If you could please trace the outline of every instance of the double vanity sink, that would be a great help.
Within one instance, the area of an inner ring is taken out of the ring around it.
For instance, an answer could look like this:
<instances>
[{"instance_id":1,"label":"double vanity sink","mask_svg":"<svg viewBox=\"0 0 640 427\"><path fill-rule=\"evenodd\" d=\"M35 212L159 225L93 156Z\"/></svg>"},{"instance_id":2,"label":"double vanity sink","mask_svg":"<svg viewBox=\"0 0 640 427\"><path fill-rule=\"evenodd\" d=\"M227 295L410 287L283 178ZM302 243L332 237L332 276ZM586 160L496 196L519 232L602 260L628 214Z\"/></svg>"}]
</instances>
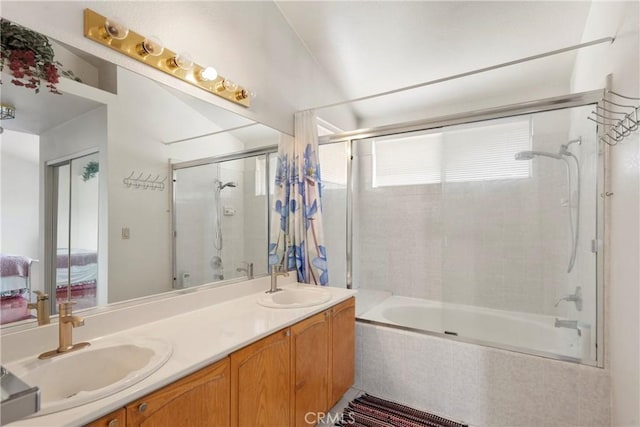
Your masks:
<instances>
[{"instance_id":1,"label":"double vanity sink","mask_svg":"<svg viewBox=\"0 0 640 427\"><path fill-rule=\"evenodd\" d=\"M39 390L40 409L36 416L45 415L76 407L105 398L137 384L157 371L171 358L174 348L170 340L155 338L150 336L163 336L161 327L155 335L135 336L123 333L90 340L90 346L45 360L39 359L37 355L10 362L5 367L8 372L28 386L35 387ZM253 307L249 312L255 312L255 304L272 309L298 309L317 306L327 303L335 296L335 292L313 286L295 285L289 286L278 292L254 294ZM3 394L2 399L3 423L12 421L11 412L15 396L4 388L6 382L3 377ZM297 312L296 310L277 310L277 312Z\"/></svg>"},{"instance_id":2,"label":"double vanity sink","mask_svg":"<svg viewBox=\"0 0 640 427\"><path fill-rule=\"evenodd\" d=\"M7 365L6 370L26 384L36 387L39 391L40 408L37 415L44 415L81 405L110 395L137 383L150 375L162 366L172 354L172 346L165 341L151 338L128 339L124 338L113 338L109 339L97 339L88 347L49 359L43 360L36 357L30 357ZM16 393L10 393L6 396L3 388L3 418L12 419L12 414L4 412L13 410L7 404Z\"/></svg>"}]
</instances>

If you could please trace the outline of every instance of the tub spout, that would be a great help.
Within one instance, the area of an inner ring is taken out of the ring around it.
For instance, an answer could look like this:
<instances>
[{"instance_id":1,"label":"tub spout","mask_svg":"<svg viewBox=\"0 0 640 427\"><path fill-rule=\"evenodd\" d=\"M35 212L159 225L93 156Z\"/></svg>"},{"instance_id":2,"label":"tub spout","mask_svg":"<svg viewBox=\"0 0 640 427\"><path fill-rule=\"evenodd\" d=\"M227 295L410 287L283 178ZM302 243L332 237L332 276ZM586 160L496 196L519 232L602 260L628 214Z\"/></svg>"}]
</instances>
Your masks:
<instances>
[{"instance_id":1,"label":"tub spout","mask_svg":"<svg viewBox=\"0 0 640 427\"><path fill-rule=\"evenodd\" d=\"M556 318L555 320L554 327L557 328L562 328L575 329L577 332L578 336L582 336L582 332L580 328L579 323L577 320L563 320Z\"/></svg>"}]
</instances>

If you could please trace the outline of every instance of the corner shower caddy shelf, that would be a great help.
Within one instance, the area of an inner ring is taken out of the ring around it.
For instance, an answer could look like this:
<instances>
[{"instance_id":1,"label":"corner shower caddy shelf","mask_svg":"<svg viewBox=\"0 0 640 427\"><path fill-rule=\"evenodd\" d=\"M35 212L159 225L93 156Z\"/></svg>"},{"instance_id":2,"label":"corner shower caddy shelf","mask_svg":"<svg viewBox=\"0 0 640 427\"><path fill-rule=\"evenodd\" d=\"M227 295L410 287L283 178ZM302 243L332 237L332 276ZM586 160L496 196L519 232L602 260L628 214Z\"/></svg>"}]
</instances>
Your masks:
<instances>
[{"instance_id":1,"label":"corner shower caddy shelf","mask_svg":"<svg viewBox=\"0 0 640 427\"><path fill-rule=\"evenodd\" d=\"M600 140L605 143L611 146L615 146L627 137L640 128L640 121L639 117L640 111L640 106L626 105L619 102L610 100L605 97L598 104L595 110L590 113L595 117L586 117L590 120L604 127ZM608 89L606 93L625 100L636 101L640 101L640 99L619 94ZM632 110L615 111L617 109L626 109ZM624 116L621 118L615 118L613 117Z\"/></svg>"}]
</instances>

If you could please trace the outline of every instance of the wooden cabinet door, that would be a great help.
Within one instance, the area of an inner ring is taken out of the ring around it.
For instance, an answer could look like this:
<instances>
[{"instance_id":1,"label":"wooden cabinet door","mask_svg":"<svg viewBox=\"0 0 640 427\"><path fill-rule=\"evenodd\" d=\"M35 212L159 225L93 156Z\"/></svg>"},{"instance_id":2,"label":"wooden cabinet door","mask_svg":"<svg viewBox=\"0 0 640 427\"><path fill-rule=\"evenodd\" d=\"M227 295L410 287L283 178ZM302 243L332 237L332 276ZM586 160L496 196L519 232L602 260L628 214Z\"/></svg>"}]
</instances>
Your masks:
<instances>
[{"instance_id":1,"label":"wooden cabinet door","mask_svg":"<svg viewBox=\"0 0 640 427\"><path fill-rule=\"evenodd\" d=\"M325 412L329 409L328 396L329 353L330 333L330 311L328 310L302 321L291 327L291 352L292 374L291 382L292 392L292 426L302 426L315 425L318 418L317 412Z\"/></svg>"},{"instance_id":2,"label":"wooden cabinet door","mask_svg":"<svg viewBox=\"0 0 640 427\"><path fill-rule=\"evenodd\" d=\"M268 427L289 425L290 419L290 329L288 328L269 336L230 355L231 367L231 425L235 427Z\"/></svg>"},{"instance_id":3,"label":"wooden cabinet door","mask_svg":"<svg viewBox=\"0 0 640 427\"><path fill-rule=\"evenodd\" d=\"M126 412L124 408L123 408L102 417L86 425L85 427L126 427Z\"/></svg>"},{"instance_id":4,"label":"wooden cabinet door","mask_svg":"<svg viewBox=\"0 0 640 427\"><path fill-rule=\"evenodd\" d=\"M175 427L179 426L200 427L229 426L230 408L230 385L229 358L225 359L188 376L126 406L127 426L132 427L144 426L149 427Z\"/></svg>"},{"instance_id":5,"label":"wooden cabinet door","mask_svg":"<svg viewBox=\"0 0 640 427\"><path fill-rule=\"evenodd\" d=\"M334 406L342 396L354 384L355 368L355 300L352 296L351 298L335 306L331 310L331 334L329 380L329 407Z\"/></svg>"}]
</instances>

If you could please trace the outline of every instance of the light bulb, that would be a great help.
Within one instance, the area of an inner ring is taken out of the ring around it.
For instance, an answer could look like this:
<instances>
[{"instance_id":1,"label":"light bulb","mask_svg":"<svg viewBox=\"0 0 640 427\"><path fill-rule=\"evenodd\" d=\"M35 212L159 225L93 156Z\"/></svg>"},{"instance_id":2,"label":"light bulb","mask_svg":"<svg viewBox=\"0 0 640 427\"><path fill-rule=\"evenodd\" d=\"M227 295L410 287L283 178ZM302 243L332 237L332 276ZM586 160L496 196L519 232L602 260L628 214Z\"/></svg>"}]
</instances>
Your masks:
<instances>
[{"instance_id":1,"label":"light bulb","mask_svg":"<svg viewBox=\"0 0 640 427\"><path fill-rule=\"evenodd\" d=\"M216 79L218 75L216 69L212 67L207 67L203 69L201 69L198 73L198 79L201 81L212 81Z\"/></svg>"},{"instance_id":2,"label":"light bulb","mask_svg":"<svg viewBox=\"0 0 640 427\"><path fill-rule=\"evenodd\" d=\"M122 40L127 37L129 33L129 29L126 25L122 24L121 19L116 17L112 17L105 20L104 28L108 36L114 39L118 40Z\"/></svg>"},{"instance_id":3,"label":"light bulb","mask_svg":"<svg viewBox=\"0 0 640 427\"><path fill-rule=\"evenodd\" d=\"M154 36L149 37L144 39L140 46L141 46L142 50L141 54L147 54L151 56L159 56L163 53L164 49L163 45L161 41L158 37Z\"/></svg>"},{"instance_id":4,"label":"light bulb","mask_svg":"<svg viewBox=\"0 0 640 427\"><path fill-rule=\"evenodd\" d=\"M227 91L234 92L238 89L238 87L237 83L234 82L227 79L226 78L223 82L223 86Z\"/></svg>"},{"instance_id":5,"label":"light bulb","mask_svg":"<svg viewBox=\"0 0 640 427\"><path fill-rule=\"evenodd\" d=\"M173 59L174 62L177 67L183 70L188 71L194 68L194 62L190 54L184 52L176 55Z\"/></svg>"},{"instance_id":6,"label":"light bulb","mask_svg":"<svg viewBox=\"0 0 640 427\"><path fill-rule=\"evenodd\" d=\"M236 90L235 96L236 100L243 100L249 98L251 96L249 91L245 89L241 89L237 91Z\"/></svg>"}]
</instances>

